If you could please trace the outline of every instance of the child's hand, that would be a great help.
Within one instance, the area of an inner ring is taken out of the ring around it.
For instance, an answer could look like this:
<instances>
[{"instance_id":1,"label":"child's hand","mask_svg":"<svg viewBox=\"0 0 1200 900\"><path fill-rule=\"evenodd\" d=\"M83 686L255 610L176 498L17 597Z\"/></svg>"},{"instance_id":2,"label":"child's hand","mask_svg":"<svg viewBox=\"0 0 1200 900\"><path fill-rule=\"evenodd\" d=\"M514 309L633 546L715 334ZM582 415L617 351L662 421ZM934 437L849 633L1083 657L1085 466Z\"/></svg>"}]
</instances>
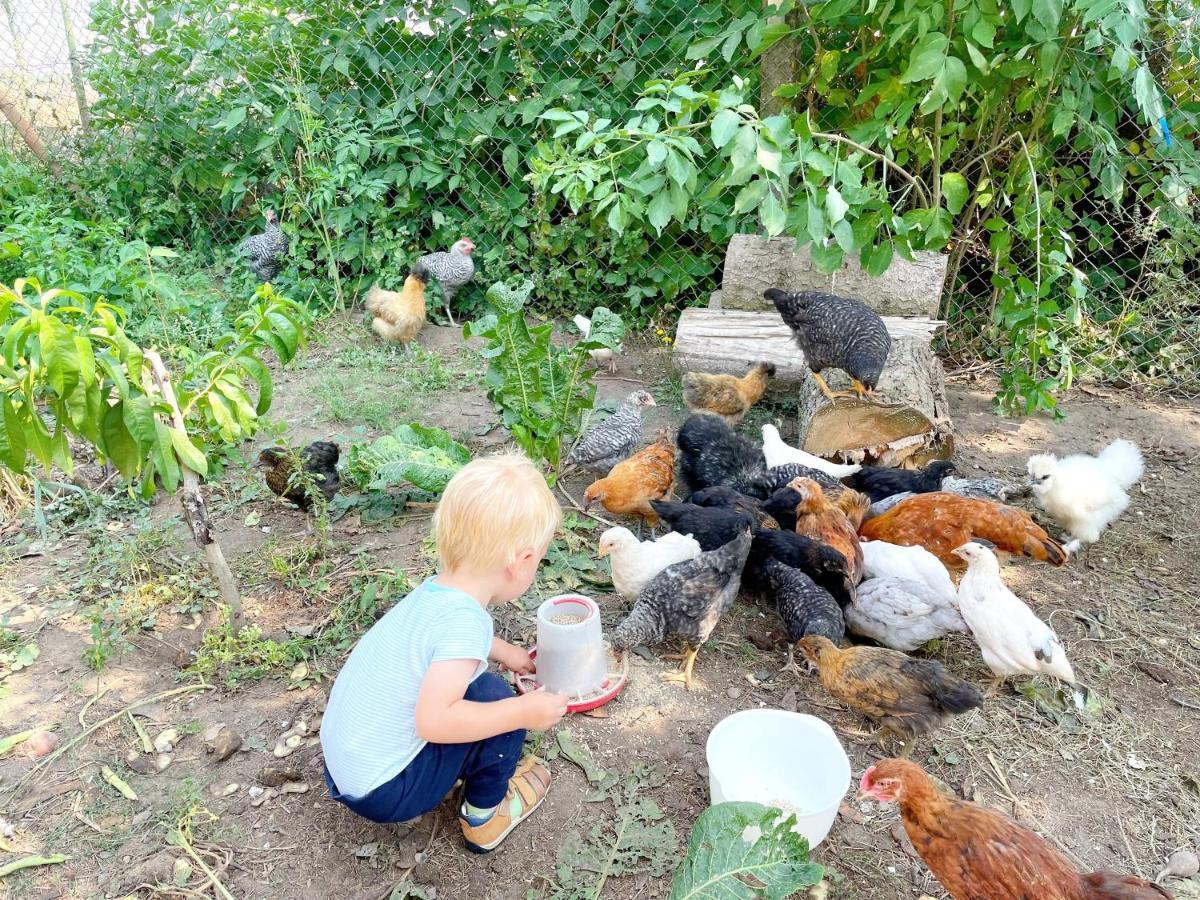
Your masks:
<instances>
[{"instance_id":1,"label":"child's hand","mask_svg":"<svg viewBox=\"0 0 1200 900\"><path fill-rule=\"evenodd\" d=\"M523 695L520 699L525 706L527 717L527 728L531 730L542 731L549 729L559 722L566 713L567 709L567 696L560 694L552 693L543 689L538 689Z\"/></svg>"},{"instance_id":2,"label":"child's hand","mask_svg":"<svg viewBox=\"0 0 1200 900\"><path fill-rule=\"evenodd\" d=\"M535 671L535 664L528 652L521 648L503 641L497 641L493 647L493 658L505 668L519 675L529 675Z\"/></svg>"}]
</instances>

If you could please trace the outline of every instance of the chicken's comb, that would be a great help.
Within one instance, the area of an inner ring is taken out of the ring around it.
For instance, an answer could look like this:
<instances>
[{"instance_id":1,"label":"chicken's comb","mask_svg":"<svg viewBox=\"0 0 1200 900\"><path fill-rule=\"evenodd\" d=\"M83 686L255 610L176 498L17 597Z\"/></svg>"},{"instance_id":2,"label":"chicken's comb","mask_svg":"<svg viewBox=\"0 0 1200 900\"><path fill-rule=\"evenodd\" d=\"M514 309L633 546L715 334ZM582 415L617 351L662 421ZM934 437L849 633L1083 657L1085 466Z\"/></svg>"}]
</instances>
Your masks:
<instances>
[{"instance_id":1,"label":"chicken's comb","mask_svg":"<svg viewBox=\"0 0 1200 900\"><path fill-rule=\"evenodd\" d=\"M869 788L870 784L870 780L877 767L874 765L870 765L866 770L860 780L859 791L862 792L866 792Z\"/></svg>"}]
</instances>

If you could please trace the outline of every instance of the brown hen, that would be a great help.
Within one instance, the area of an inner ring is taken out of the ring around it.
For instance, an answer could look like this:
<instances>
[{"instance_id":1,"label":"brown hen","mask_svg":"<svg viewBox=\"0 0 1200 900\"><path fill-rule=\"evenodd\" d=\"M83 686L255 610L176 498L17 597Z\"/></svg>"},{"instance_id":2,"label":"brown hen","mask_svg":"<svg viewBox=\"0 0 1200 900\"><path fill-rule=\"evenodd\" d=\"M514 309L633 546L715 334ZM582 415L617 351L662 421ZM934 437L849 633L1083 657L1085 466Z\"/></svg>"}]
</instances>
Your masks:
<instances>
[{"instance_id":1,"label":"brown hen","mask_svg":"<svg viewBox=\"0 0 1200 900\"><path fill-rule=\"evenodd\" d=\"M1025 511L996 502L969 498L943 492L916 495L900 502L886 512L867 521L861 527L860 534L866 540L881 540L902 546L922 546L936 556L953 572L965 569L964 561L952 551L973 539L984 538L1004 552L1027 556L1059 566L1066 562L1066 555L1061 545L1050 537Z\"/></svg>"},{"instance_id":2,"label":"brown hen","mask_svg":"<svg viewBox=\"0 0 1200 900\"><path fill-rule=\"evenodd\" d=\"M860 523L866 508L858 512L861 505L856 492L847 489L840 494L836 505L830 503L820 485L812 479L801 477L793 480L787 485L801 496L796 509L795 532L807 535L841 552L847 561L850 578L855 585L862 580L864 562L856 526L845 510L851 510Z\"/></svg>"},{"instance_id":3,"label":"brown hen","mask_svg":"<svg viewBox=\"0 0 1200 900\"><path fill-rule=\"evenodd\" d=\"M1019 897L1040 900L1160 900L1172 897L1166 890L1144 879L1104 872L1081 874L1063 854L1038 835L997 811L944 795L917 764L904 759L885 759L867 769L860 782L860 796L867 795L885 803L898 802L904 827L918 853L954 900L1014 900Z\"/></svg>"},{"instance_id":4,"label":"brown hen","mask_svg":"<svg viewBox=\"0 0 1200 900\"><path fill-rule=\"evenodd\" d=\"M685 373L683 380L683 400L691 412L707 412L721 416L731 425L735 426L741 422L749 408L759 401L765 392L769 378L775 374L775 365L760 361L745 376L739 377L727 374L712 374L692 372Z\"/></svg>"},{"instance_id":5,"label":"brown hen","mask_svg":"<svg viewBox=\"0 0 1200 900\"><path fill-rule=\"evenodd\" d=\"M372 286L365 299L366 308L371 315L371 326L380 337L387 341L407 344L416 338L426 322L426 310L425 291L429 275L425 267L418 263L412 267L400 292L384 290L377 285Z\"/></svg>"},{"instance_id":6,"label":"brown hen","mask_svg":"<svg viewBox=\"0 0 1200 900\"><path fill-rule=\"evenodd\" d=\"M614 466L605 477L594 481L584 492L585 509L598 502L609 512L615 515L635 515L652 528L657 526L659 518L649 501L662 499L670 492L674 481L675 459L675 444L665 434L654 443Z\"/></svg>"},{"instance_id":7,"label":"brown hen","mask_svg":"<svg viewBox=\"0 0 1200 900\"><path fill-rule=\"evenodd\" d=\"M913 658L901 652L882 647L856 646L840 649L826 637L809 634L796 644L808 660L818 666L822 686L835 698L881 724L880 739L889 733L905 741L930 732L954 715L964 713L981 705L983 698L978 689L954 675L935 660Z\"/></svg>"}]
</instances>

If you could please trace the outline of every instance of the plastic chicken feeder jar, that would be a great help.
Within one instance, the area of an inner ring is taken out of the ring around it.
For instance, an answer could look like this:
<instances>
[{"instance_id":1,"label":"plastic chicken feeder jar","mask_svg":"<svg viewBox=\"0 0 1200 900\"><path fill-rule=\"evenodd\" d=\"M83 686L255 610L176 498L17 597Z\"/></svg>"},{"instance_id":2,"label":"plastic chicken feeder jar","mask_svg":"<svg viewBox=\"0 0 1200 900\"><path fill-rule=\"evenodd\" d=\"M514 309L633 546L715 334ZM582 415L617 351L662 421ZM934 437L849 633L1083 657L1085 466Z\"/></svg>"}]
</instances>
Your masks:
<instances>
[{"instance_id":1,"label":"plastic chicken feeder jar","mask_svg":"<svg viewBox=\"0 0 1200 900\"><path fill-rule=\"evenodd\" d=\"M537 611L537 680L540 685L553 692L574 696L593 694L605 684L608 668L608 656L604 646L599 608L594 601L581 595L569 594L550 598L543 602Z\"/></svg>"},{"instance_id":2,"label":"plastic chicken feeder jar","mask_svg":"<svg viewBox=\"0 0 1200 900\"><path fill-rule=\"evenodd\" d=\"M738 712L723 719L710 732L706 747L712 804L747 800L797 815L792 831L802 836L815 848L828 835L851 780L851 764L835 733L825 721L810 715L771 709L755 709Z\"/></svg>"}]
</instances>

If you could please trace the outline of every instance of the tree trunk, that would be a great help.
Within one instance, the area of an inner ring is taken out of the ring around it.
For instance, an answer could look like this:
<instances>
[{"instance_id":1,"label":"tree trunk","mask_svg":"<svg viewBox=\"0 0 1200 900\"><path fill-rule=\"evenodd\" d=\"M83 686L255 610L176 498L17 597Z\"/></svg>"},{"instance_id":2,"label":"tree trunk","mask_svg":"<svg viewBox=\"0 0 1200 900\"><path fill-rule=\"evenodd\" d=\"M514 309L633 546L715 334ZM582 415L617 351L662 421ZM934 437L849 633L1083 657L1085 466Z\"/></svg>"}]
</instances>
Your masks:
<instances>
[{"instance_id":1,"label":"tree trunk","mask_svg":"<svg viewBox=\"0 0 1200 900\"><path fill-rule=\"evenodd\" d=\"M0 91L0 111L16 130L35 157L44 164L55 177L61 178L63 173L60 165L50 157L32 125L27 121L7 95Z\"/></svg>"},{"instance_id":2,"label":"tree trunk","mask_svg":"<svg viewBox=\"0 0 1200 900\"><path fill-rule=\"evenodd\" d=\"M183 484L180 500L185 519L192 531L195 542L203 550L209 570L217 584L220 601L230 608L233 622L240 623L243 618L242 602L236 582L216 537L201 488L199 475L180 460ZM171 410L172 424L182 431L186 430L169 375L159 355L154 351L146 350L145 356L157 389Z\"/></svg>"},{"instance_id":3,"label":"tree trunk","mask_svg":"<svg viewBox=\"0 0 1200 900\"><path fill-rule=\"evenodd\" d=\"M781 86L795 82L795 70L797 49L795 41L788 36L778 41L763 54L760 65L761 82L759 108L761 118L765 118L778 114L784 110L787 102L774 96L774 91ZM788 17L775 15L768 19L769 24L783 24ZM781 5L782 0L766 0L766 7L775 9Z\"/></svg>"},{"instance_id":4,"label":"tree trunk","mask_svg":"<svg viewBox=\"0 0 1200 900\"><path fill-rule=\"evenodd\" d=\"M88 128L90 123L90 114L87 101L85 80L82 67L79 61L70 9L67 0L58 0L64 25L73 85L77 100L81 124L84 129Z\"/></svg>"}]
</instances>

